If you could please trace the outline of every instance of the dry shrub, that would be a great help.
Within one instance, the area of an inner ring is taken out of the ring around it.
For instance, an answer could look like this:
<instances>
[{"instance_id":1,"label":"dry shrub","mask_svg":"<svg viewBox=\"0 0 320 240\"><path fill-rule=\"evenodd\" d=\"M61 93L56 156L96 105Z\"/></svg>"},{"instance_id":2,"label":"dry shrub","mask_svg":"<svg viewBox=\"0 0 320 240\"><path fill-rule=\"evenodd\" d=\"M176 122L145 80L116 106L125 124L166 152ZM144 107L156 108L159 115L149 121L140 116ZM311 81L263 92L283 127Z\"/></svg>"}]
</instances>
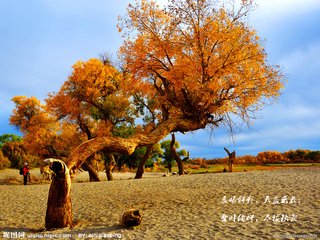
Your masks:
<instances>
[{"instance_id":1,"label":"dry shrub","mask_svg":"<svg viewBox=\"0 0 320 240\"><path fill-rule=\"evenodd\" d=\"M5 183L10 184L21 184L21 180L20 180L16 177L8 177L2 181Z\"/></svg>"},{"instance_id":2,"label":"dry shrub","mask_svg":"<svg viewBox=\"0 0 320 240\"><path fill-rule=\"evenodd\" d=\"M202 160L201 165L200 163L200 168L208 168L208 166L206 160Z\"/></svg>"},{"instance_id":3,"label":"dry shrub","mask_svg":"<svg viewBox=\"0 0 320 240\"><path fill-rule=\"evenodd\" d=\"M216 165L217 164L219 159L215 158L217 159L207 159L206 162L207 165Z\"/></svg>"},{"instance_id":4,"label":"dry shrub","mask_svg":"<svg viewBox=\"0 0 320 240\"><path fill-rule=\"evenodd\" d=\"M192 159L191 162L193 165L201 165L203 163L204 159L202 158L194 158L196 159Z\"/></svg>"},{"instance_id":5,"label":"dry shrub","mask_svg":"<svg viewBox=\"0 0 320 240\"><path fill-rule=\"evenodd\" d=\"M6 157L4 156L2 151L0 149L0 170L6 168L10 166L10 160Z\"/></svg>"},{"instance_id":6,"label":"dry shrub","mask_svg":"<svg viewBox=\"0 0 320 240\"><path fill-rule=\"evenodd\" d=\"M184 168L187 169L191 168L193 165L189 164L184 164Z\"/></svg>"},{"instance_id":7,"label":"dry shrub","mask_svg":"<svg viewBox=\"0 0 320 240\"><path fill-rule=\"evenodd\" d=\"M198 166L201 168L206 168L208 167L208 163L207 163L206 159L202 158L196 158L192 160L191 159L191 164Z\"/></svg>"},{"instance_id":8,"label":"dry shrub","mask_svg":"<svg viewBox=\"0 0 320 240\"><path fill-rule=\"evenodd\" d=\"M264 163L262 164L269 163L273 163L282 162L286 161L285 157L279 152L275 151L266 151L264 152L259 152L256 158L259 163Z\"/></svg>"},{"instance_id":9,"label":"dry shrub","mask_svg":"<svg viewBox=\"0 0 320 240\"><path fill-rule=\"evenodd\" d=\"M156 162L155 161L153 168L153 170L157 172L162 171L166 171L165 167L162 165Z\"/></svg>"},{"instance_id":10,"label":"dry shrub","mask_svg":"<svg viewBox=\"0 0 320 240\"><path fill-rule=\"evenodd\" d=\"M152 168L148 167L147 167L143 170L146 172L152 172Z\"/></svg>"},{"instance_id":11,"label":"dry shrub","mask_svg":"<svg viewBox=\"0 0 320 240\"><path fill-rule=\"evenodd\" d=\"M43 181L39 179L40 178L34 175L30 174L29 177L29 181L32 183L39 183Z\"/></svg>"},{"instance_id":12,"label":"dry shrub","mask_svg":"<svg viewBox=\"0 0 320 240\"><path fill-rule=\"evenodd\" d=\"M200 166L198 165L194 165L190 167L191 169L198 170L200 169Z\"/></svg>"},{"instance_id":13,"label":"dry shrub","mask_svg":"<svg viewBox=\"0 0 320 240\"><path fill-rule=\"evenodd\" d=\"M124 164L123 165L121 168L120 172L130 172L130 168L126 166L128 165Z\"/></svg>"}]
</instances>

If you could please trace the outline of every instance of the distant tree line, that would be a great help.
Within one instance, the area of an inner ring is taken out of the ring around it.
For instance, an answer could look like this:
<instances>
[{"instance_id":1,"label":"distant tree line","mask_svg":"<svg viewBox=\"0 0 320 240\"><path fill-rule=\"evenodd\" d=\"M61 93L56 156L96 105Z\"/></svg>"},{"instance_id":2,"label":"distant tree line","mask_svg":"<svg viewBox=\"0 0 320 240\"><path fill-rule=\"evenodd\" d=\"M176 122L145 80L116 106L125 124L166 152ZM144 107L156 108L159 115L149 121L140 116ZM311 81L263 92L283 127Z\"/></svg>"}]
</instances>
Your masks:
<instances>
[{"instance_id":1,"label":"distant tree line","mask_svg":"<svg viewBox=\"0 0 320 240\"><path fill-rule=\"evenodd\" d=\"M269 151L259 152L256 156L250 155L240 156L236 157L234 164L244 164L248 163L259 164L264 164L287 163L299 163L304 162L311 163L320 162L320 151L305 150L301 149L291 150L282 153L277 151ZM226 158L204 159L197 159L191 160L192 163L197 164L204 161L207 165L216 164L226 164L229 158L225 157Z\"/></svg>"},{"instance_id":2,"label":"distant tree line","mask_svg":"<svg viewBox=\"0 0 320 240\"><path fill-rule=\"evenodd\" d=\"M24 162L28 162L30 166L37 167L41 164L42 160L39 156L30 154L23 142L23 138L13 134L4 134L0 136L0 169L11 167L12 168L20 168ZM234 163L237 164L264 164L287 163L295 163L306 162L311 163L320 162L320 151L298 149L296 150L290 150L286 152L270 151L259 152L256 156L251 155L237 156ZM150 168L158 168L162 166L171 170L174 159L173 159L169 148L170 140L165 140L160 143L156 144L153 148L149 158L146 162L145 167ZM131 156L119 155L115 155L115 163L114 170L120 171L137 168L140 160L144 155L146 151L145 147L137 149ZM203 166L215 164L226 164L228 161L228 157L223 158L208 159L200 158L196 158L188 160L189 163ZM103 156L96 155L92 160L93 165L97 166L100 165L99 169L104 169ZM182 157L188 156L187 150L183 149L177 152ZM176 149L180 147L179 142L176 142Z\"/></svg>"}]
</instances>

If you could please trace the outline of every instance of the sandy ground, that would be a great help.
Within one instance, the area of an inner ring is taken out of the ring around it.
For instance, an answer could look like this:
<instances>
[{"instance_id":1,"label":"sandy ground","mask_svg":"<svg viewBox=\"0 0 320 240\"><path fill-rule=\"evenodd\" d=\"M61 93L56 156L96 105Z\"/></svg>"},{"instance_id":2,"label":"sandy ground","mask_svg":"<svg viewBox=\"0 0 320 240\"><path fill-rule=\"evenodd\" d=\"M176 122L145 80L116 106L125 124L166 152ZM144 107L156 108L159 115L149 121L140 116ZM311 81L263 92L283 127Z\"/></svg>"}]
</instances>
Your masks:
<instances>
[{"instance_id":1,"label":"sandy ground","mask_svg":"<svg viewBox=\"0 0 320 240\"><path fill-rule=\"evenodd\" d=\"M238 173L223 173L162 177L162 174L147 174L145 178L139 180L127 179L135 176L130 173L121 173L115 174L116 181L86 182L87 173L82 173L75 179L72 185L73 217L76 224L73 229L61 229L53 231L39 231L44 228L44 223L49 184L32 184L23 186L16 170L6 170L0 172L0 183L5 179L14 178L19 180L18 184L0 185L0 239L6 239L20 237L26 239L34 238L39 239L141 239L320 239L320 168L298 168L269 171L257 171ZM140 226L132 229L125 229L119 225L119 218L124 211L133 207L142 211L143 220ZM31 174L37 174L35 169Z\"/></svg>"}]
</instances>

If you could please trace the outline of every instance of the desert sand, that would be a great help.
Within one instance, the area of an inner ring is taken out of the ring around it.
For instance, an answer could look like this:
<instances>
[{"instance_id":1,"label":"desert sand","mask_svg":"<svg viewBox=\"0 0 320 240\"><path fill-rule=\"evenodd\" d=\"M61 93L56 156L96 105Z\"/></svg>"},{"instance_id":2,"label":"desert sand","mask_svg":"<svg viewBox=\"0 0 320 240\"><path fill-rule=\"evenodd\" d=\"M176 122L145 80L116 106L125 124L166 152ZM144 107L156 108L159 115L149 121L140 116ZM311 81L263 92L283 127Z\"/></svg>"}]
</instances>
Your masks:
<instances>
[{"instance_id":1,"label":"desert sand","mask_svg":"<svg viewBox=\"0 0 320 240\"><path fill-rule=\"evenodd\" d=\"M75 226L71 229L60 229L52 231L44 231L44 224L49 184L32 183L26 186L23 185L17 170L8 169L0 172L0 190L1 194L0 211L0 239L6 239L19 237L27 239L165 239L320 239L320 168L314 167L275 170L271 171L256 171L236 173L220 173L162 177L163 173L146 173L143 179L133 180L133 173L116 173L114 181L87 182L87 173L82 173L73 180L72 189L73 215ZM119 219L122 213L131 208L140 209L143 219L141 225L131 229L125 229L119 225ZM11 178L11 185L3 182ZM34 169L31 174L37 175L38 170Z\"/></svg>"}]
</instances>

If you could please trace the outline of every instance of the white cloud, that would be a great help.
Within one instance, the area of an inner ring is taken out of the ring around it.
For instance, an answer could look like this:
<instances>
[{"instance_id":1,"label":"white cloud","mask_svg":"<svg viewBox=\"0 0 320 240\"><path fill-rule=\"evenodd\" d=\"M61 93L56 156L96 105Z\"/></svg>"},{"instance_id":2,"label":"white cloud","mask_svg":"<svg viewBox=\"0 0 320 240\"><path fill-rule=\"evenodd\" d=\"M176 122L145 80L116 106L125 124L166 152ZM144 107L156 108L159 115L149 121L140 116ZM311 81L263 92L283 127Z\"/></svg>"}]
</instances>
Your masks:
<instances>
[{"instance_id":1,"label":"white cloud","mask_svg":"<svg viewBox=\"0 0 320 240\"><path fill-rule=\"evenodd\" d=\"M254 131L250 131L250 133L240 134L236 137L237 143L242 144L243 142L247 143L252 142L256 142L258 141L272 143L272 144L277 143L284 143L287 141L293 141L302 140L310 138L320 137L320 120L309 123L304 123L285 125L287 124L279 124L279 126L272 126L263 130Z\"/></svg>"},{"instance_id":2,"label":"white cloud","mask_svg":"<svg viewBox=\"0 0 320 240\"><path fill-rule=\"evenodd\" d=\"M320 42L314 41L310 41L297 47L284 55L279 60L280 64L283 68L288 81L285 86L283 98L288 102L297 104L297 103L309 105L313 106L319 109L320 105L319 100L318 102L320 84L319 80L320 58L319 60L320 52ZM320 111L313 108L313 112Z\"/></svg>"},{"instance_id":3,"label":"white cloud","mask_svg":"<svg viewBox=\"0 0 320 240\"><path fill-rule=\"evenodd\" d=\"M302 105L290 106L279 105L274 112L274 114L269 110L264 116L266 117L257 122L259 126L244 131L236 136L236 147L247 153L254 152L255 153L268 150L276 150L282 152L290 149L305 148L310 148L307 142L312 142L314 147L314 144L320 137L320 110L314 106L306 106Z\"/></svg>"},{"instance_id":4,"label":"white cloud","mask_svg":"<svg viewBox=\"0 0 320 240\"><path fill-rule=\"evenodd\" d=\"M258 6L256 10L250 14L249 20L255 27L259 32L268 33L263 37L269 38L270 33L274 32L275 30L285 26L294 26L290 23L295 20L300 19L303 21L309 18L309 14L314 15L320 10L320 0L309 0L305 1L299 0L255 0ZM282 29L284 32L276 33L281 35L285 33L287 29Z\"/></svg>"},{"instance_id":5,"label":"white cloud","mask_svg":"<svg viewBox=\"0 0 320 240\"><path fill-rule=\"evenodd\" d=\"M305 1L299 0L257 0L256 3L257 3L259 7L258 11L262 10L260 11L266 12L271 15L276 15L283 16L289 13L291 14L295 14L304 12L317 9L318 8L320 8L320 1L318 0L309 0Z\"/></svg>"},{"instance_id":6,"label":"white cloud","mask_svg":"<svg viewBox=\"0 0 320 240\"><path fill-rule=\"evenodd\" d=\"M320 109L314 105L292 105L294 104L288 105L278 104L271 108L270 108L264 112L264 118L260 120L258 120L258 124L261 120L260 124L267 125L268 123L275 122L281 123L296 122L308 122L320 119Z\"/></svg>"}]
</instances>

